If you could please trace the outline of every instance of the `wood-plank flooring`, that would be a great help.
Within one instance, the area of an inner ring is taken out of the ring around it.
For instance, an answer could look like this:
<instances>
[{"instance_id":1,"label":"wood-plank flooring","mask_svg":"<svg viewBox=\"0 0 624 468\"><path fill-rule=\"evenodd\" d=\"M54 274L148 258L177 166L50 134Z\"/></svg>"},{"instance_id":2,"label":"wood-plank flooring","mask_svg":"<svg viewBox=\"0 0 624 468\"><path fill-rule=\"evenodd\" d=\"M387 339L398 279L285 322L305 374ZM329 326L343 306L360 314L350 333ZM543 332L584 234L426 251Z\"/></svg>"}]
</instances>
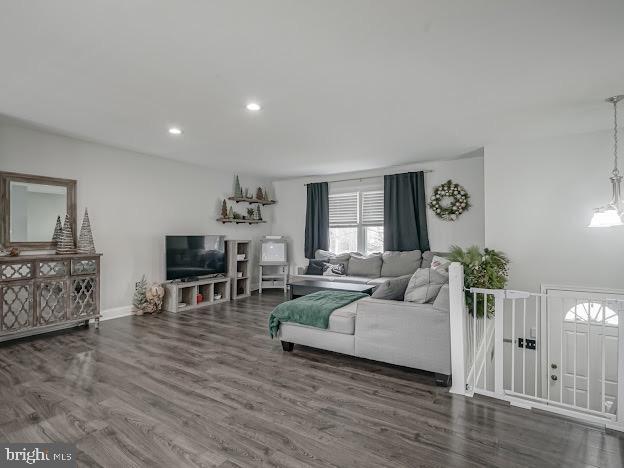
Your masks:
<instances>
[{"instance_id":1,"label":"wood-plank flooring","mask_svg":"<svg viewBox=\"0 0 624 468\"><path fill-rule=\"evenodd\" d=\"M453 396L445 389L433 386L433 375L299 346L291 353L282 352L280 343L267 337L267 315L284 298L281 293L272 292L235 302L182 313L122 318L103 322L98 332L92 327L0 345L0 440L15 442L67 441L77 444L79 466L128 467L167 467L198 466L236 467L277 466L303 467L530 466L624 466L624 438L619 434L547 414L513 408L494 400Z\"/></svg>"}]
</instances>

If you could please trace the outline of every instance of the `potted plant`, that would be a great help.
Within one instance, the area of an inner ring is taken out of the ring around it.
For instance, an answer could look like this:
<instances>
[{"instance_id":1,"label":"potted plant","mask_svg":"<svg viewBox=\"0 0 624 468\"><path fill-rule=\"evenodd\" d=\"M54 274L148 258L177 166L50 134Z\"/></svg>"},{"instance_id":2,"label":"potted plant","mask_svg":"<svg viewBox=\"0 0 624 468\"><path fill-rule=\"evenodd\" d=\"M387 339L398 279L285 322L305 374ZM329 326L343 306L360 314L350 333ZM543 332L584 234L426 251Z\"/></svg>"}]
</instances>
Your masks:
<instances>
[{"instance_id":1,"label":"potted plant","mask_svg":"<svg viewBox=\"0 0 624 468\"><path fill-rule=\"evenodd\" d=\"M474 310L474 294L469 292L468 288L502 289L506 286L508 277L508 269L509 261L506 255L502 252L486 248L482 251L476 246L469 247L465 250L458 246L452 246L449 257L452 262L458 262L462 264L464 268L464 287L467 289L465 293L466 301L468 312L472 314ZM476 294L477 300L476 308L478 317L482 317L484 309L484 294ZM490 300L487 305L488 317L494 316L494 301Z\"/></svg>"}]
</instances>

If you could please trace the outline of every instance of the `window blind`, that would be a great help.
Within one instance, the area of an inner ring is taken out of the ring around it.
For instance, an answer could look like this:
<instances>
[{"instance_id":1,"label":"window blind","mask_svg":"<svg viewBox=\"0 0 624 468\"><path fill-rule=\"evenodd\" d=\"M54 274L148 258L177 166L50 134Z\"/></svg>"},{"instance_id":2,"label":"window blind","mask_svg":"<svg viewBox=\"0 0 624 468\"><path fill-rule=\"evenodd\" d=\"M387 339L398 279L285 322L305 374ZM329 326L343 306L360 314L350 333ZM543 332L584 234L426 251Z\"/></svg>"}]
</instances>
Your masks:
<instances>
[{"instance_id":1,"label":"window blind","mask_svg":"<svg viewBox=\"0 0 624 468\"><path fill-rule=\"evenodd\" d=\"M362 224L369 225L384 225L384 191L371 191L362 193ZM330 212L331 214L331 207Z\"/></svg>"},{"instance_id":2,"label":"window blind","mask_svg":"<svg viewBox=\"0 0 624 468\"><path fill-rule=\"evenodd\" d=\"M329 222L330 226L336 226L357 225L359 220L358 211L358 193L342 193L329 195Z\"/></svg>"}]
</instances>

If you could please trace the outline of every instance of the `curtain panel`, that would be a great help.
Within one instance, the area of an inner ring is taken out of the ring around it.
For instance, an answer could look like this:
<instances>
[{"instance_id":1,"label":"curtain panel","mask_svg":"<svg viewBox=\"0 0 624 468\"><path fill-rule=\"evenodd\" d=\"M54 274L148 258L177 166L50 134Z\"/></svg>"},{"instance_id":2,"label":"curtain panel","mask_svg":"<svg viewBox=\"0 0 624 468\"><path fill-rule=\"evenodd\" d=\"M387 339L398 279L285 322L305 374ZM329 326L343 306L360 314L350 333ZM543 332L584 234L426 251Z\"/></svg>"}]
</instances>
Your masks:
<instances>
[{"instance_id":1,"label":"curtain panel","mask_svg":"<svg viewBox=\"0 0 624 468\"><path fill-rule=\"evenodd\" d=\"M429 244L426 213L426 202L424 182L424 173L422 171L388 175L384 176L384 251L430 250Z\"/></svg>"},{"instance_id":2,"label":"curtain panel","mask_svg":"<svg viewBox=\"0 0 624 468\"><path fill-rule=\"evenodd\" d=\"M329 250L329 208L328 185L327 181L319 183L312 183L307 185L307 199L306 216L305 239L305 245L304 249L306 258L313 259L316 250L320 249L325 250Z\"/></svg>"}]
</instances>

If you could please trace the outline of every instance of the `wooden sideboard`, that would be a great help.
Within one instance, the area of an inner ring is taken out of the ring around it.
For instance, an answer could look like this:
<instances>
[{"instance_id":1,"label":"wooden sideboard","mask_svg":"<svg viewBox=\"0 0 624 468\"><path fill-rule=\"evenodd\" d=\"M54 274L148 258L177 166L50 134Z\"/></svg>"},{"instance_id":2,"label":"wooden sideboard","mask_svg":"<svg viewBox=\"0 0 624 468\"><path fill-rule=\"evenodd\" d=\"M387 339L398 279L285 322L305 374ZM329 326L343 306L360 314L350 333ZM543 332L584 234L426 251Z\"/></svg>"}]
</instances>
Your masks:
<instances>
[{"instance_id":1,"label":"wooden sideboard","mask_svg":"<svg viewBox=\"0 0 624 468\"><path fill-rule=\"evenodd\" d=\"M82 323L88 325L90 319L95 319L96 329L99 323L100 311L100 254L47 254L43 255L23 255L15 257L0 257L0 341L51 331Z\"/></svg>"}]
</instances>

